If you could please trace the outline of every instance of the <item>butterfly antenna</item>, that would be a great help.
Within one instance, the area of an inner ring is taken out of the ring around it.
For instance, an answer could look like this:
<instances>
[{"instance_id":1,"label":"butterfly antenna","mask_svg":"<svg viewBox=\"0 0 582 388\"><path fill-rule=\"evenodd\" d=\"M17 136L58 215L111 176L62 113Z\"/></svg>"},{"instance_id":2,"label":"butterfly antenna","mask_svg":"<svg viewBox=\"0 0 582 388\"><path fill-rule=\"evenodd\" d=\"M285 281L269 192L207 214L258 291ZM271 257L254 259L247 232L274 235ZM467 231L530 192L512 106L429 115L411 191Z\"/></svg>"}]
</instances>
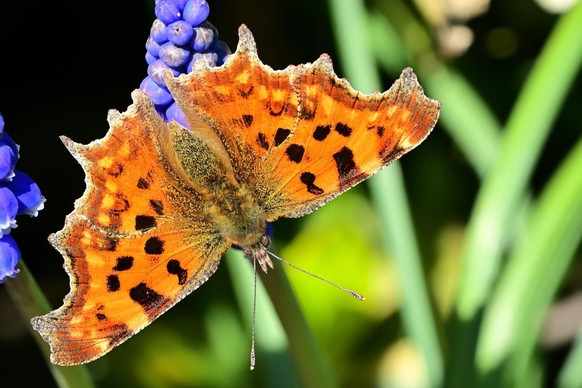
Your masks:
<instances>
[{"instance_id":1,"label":"butterfly antenna","mask_svg":"<svg viewBox=\"0 0 582 388\"><path fill-rule=\"evenodd\" d=\"M353 297L359 300L365 300L365 297L356 292L341 286L329 280L310 272L287 261L269 251L266 252L272 257L291 267L304 273L310 276L322 281L343 291L347 293Z\"/></svg>"},{"instance_id":2,"label":"butterfly antenna","mask_svg":"<svg viewBox=\"0 0 582 388\"><path fill-rule=\"evenodd\" d=\"M251 336L251 343L250 364L250 370L254 370L255 366L255 324L256 310L257 288L257 259L254 259L253 262L254 279L253 292L253 306L252 313Z\"/></svg>"}]
</instances>

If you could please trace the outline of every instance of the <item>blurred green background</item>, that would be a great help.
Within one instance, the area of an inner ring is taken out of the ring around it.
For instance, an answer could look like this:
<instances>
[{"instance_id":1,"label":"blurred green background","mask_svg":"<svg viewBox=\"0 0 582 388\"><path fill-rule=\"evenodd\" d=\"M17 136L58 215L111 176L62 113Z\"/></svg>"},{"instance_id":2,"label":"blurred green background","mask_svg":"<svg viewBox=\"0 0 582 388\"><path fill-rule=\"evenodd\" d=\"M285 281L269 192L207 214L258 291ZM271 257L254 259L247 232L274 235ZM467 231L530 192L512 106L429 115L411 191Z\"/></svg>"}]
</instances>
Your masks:
<instances>
[{"instance_id":1,"label":"blurred green background","mask_svg":"<svg viewBox=\"0 0 582 388\"><path fill-rule=\"evenodd\" d=\"M276 262L277 270L263 276L257 303L257 369L249 373L250 326L252 303L252 266L237 252L229 252L215 275L201 288L175 306L144 331L85 368L51 369L67 385L80 387L87 369L95 386L191 387L293 386L472 387L582 387L582 340L576 337L582 318L580 239L582 235L582 87L579 71L582 55L582 3L565 13L551 0L469 1L330 0L326 1L210 0L210 20L233 50L236 46L238 25L245 22L254 33L261 59L275 69L315 60L324 51L332 56L337 73L361 91L386 90L405 66L413 66L427 95L442 102L441 120L427 140L398 163L305 218L275 223L274 248L288 261L367 296L362 303L332 287ZM48 201L37 219L22 218L13 232L28 267L51 304L58 308L69 288L60 256L45 238L62 227L64 218L84 189L83 172L58 139L62 133L83 144L103 136L107 130L106 113L111 107L123 111L131 103L130 94L146 75L145 44L153 18L153 1L105 2L3 2L0 6L0 33L2 37L0 106L9 134L21 145L19 167L37 181ZM2 284L0 290L1 386L57 386L24 318Z\"/></svg>"}]
</instances>

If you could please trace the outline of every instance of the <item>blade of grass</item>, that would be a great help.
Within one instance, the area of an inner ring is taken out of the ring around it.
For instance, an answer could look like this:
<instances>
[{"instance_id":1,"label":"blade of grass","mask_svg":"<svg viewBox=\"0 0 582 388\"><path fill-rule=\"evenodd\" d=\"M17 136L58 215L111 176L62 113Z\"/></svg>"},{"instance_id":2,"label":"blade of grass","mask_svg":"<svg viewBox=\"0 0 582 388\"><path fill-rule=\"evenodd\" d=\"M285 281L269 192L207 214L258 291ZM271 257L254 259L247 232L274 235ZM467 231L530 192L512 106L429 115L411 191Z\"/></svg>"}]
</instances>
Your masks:
<instances>
[{"instance_id":1,"label":"blade of grass","mask_svg":"<svg viewBox=\"0 0 582 388\"><path fill-rule=\"evenodd\" d=\"M27 328L33 337L39 348L58 386L62 388L85 387L90 388L94 386L93 380L86 366L69 366L65 367L55 365L50 362L50 351L49 346L32 327L29 322L32 317L45 314L51 310L51 306L22 259L19 265L20 272L16 278L7 280L4 284L9 295L25 321Z\"/></svg>"},{"instance_id":2,"label":"blade of grass","mask_svg":"<svg viewBox=\"0 0 582 388\"><path fill-rule=\"evenodd\" d=\"M443 107L439 120L440 125L442 125L457 145L469 163L480 177L484 178L494 162L499 150L499 136L501 132L501 126L491 110L469 83L457 72L444 66L438 66L424 77L426 88L430 95L437 96Z\"/></svg>"},{"instance_id":3,"label":"blade of grass","mask_svg":"<svg viewBox=\"0 0 582 388\"><path fill-rule=\"evenodd\" d=\"M259 354L257 358L257 373L263 373L272 384L279 384L283 387L291 387L299 384L298 374L290 357L289 352L287 338L262 282L257 277L256 322L256 343ZM231 250L226 253L225 259L244 319L249 329L249 346L250 344L250 328L253 317L252 313L253 303L253 285L254 279L252 266L240 251Z\"/></svg>"},{"instance_id":4,"label":"blade of grass","mask_svg":"<svg viewBox=\"0 0 582 388\"><path fill-rule=\"evenodd\" d=\"M568 356L558 376L558 388L577 388L582 386L582 368L580 367L582 364L582 329L578 333L575 343Z\"/></svg>"},{"instance_id":5,"label":"blade of grass","mask_svg":"<svg viewBox=\"0 0 582 388\"><path fill-rule=\"evenodd\" d=\"M500 125L491 110L475 90L459 73L440 62L435 54L428 54L433 47L429 45L423 45L417 42L430 41L428 35L407 8L397 2L391 4L390 8L385 2L385 13L390 16L394 15L395 22L403 29L415 31L415 36L426 35L414 40L414 45L403 44L404 36L399 40L389 22L381 15L370 18L371 30L375 32L374 48L380 63L388 73L397 71L396 65L402 66L406 58L416 58L415 67L427 90L429 95L437 97L441 102L443 107L439 123L448 132L477 174L483 179L491 168L499 149ZM473 359L466 354L473 354L479 325L468 325L464 322L467 329L457 338L449 352L451 356L447 364L447 386L465 387L467 382L473 375ZM396 59L386 48L388 42L397 44ZM456 324L454 319L451 326L455 335ZM426 57L434 59L426 61ZM522 217L525 211L521 211Z\"/></svg>"},{"instance_id":6,"label":"blade of grass","mask_svg":"<svg viewBox=\"0 0 582 388\"><path fill-rule=\"evenodd\" d=\"M467 238L462 257L462 273L456 308L461 320L468 320L475 316L487 298L493 280L499 267L504 239L508 234L507 226L525 193L527 183L544 142L580 65L582 58L582 47L579 43L579 38L582 34L582 2L561 17L534 66L510 116L502 141L498 158L478 195L467 233Z\"/></svg>"},{"instance_id":7,"label":"blade of grass","mask_svg":"<svg viewBox=\"0 0 582 388\"><path fill-rule=\"evenodd\" d=\"M523 234L516 243L516 247L485 312L476 354L478 367L483 373L487 373L497 366L512 353L516 360L513 373L518 380L523 379L528 362L531 358L541 329L543 318L567 270L582 237L582 177L579 170L582 165L582 139L581 139L544 189Z\"/></svg>"},{"instance_id":8,"label":"blade of grass","mask_svg":"<svg viewBox=\"0 0 582 388\"><path fill-rule=\"evenodd\" d=\"M412 62L407 48L399 35L397 30L383 14L376 10L370 10L368 16L369 36L371 40L371 49L380 66L385 70L387 74L398 74L401 70Z\"/></svg>"},{"instance_id":9,"label":"blade of grass","mask_svg":"<svg viewBox=\"0 0 582 388\"><path fill-rule=\"evenodd\" d=\"M394 165L369 180L369 185L373 203L379 213L379 217L382 228L382 235L398 274L402 291L401 312L405 329L422 355L426 365L430 386L437 387L441 385L443 374L443 361L423 271L421 258L417 245L403 182L402 173L398 165Z\"/></svg>"},{"instance_id":10,"label":"blade of grass","mask_svg":"<svg viewBox=\"0 0 582 388\"><path fill-rule=\"evenodd\" d=\"M451 363L456 365L455 360L465 364L460 368L451 368L447 375L450 387L464 387L475 382L474 358L475 346L473 338L479 329L480 312L490 292L491 284L499 268L503 246L511 234L511 227L515 224L516 210L524 209L526 185L547 135L579 67L582 55L582 48L578 43L582 28L582 3L561 17L534 66L510 116L502 140L498 157L478 194L467 232L467 237L462 255L462 270L455 310L457 315L451 330L453 334Z\"/></svg>"},{"instance_id":11,"label":"blade of grass","mask_svg":"<svg viewBox=\"0 0 582 388\"><path fill-rule=\"evenodd\" d=\"M309 327L295 297L281 265L276 265L274 269L265 274L260 271L260 276L257 280L257 292L256 339L259 349L268 354L271 359L264 362L269 369L267 373L275 385L280 385L284 382L293 386L293 381L299 380L302 386L325 387L334 387L335 383L327 360ZM226 261L244 315L250 323L251 316L253 285L254 280L252 267L241 251L231 249L226 254ZM263 361L259 358L256 363L258 369ZM289 351L293 362L290 362Z\"/></svg>"},{"instance_id":12,"label":"blade of grass","mask_svg":"<svg viewBox=\"0 0 582 388\"><path fill-rule=\"evenodd\" d=\"M367 93L372 91L381 89L381 81L372 50L371 38L369 36L366 11L362 0L345 1L339 0L329 0L328 3L334 33L339 56L342 67L352 85L362 92Z\"/></svg>"},{"instance_id":13,"label":"blade of grass","mask_svg":"<svg viewBox=\"0 0 582 388\"><path fill-rule=\"evenodd\" d=\"M441 386L443 363L436 328L422 268L422 263L417 245L401 172L396 162L387 169L370 180L369 186L372 193L372 199L380 215L384 238L389 249L400 278L402 290L402 313L405 329L423 357L431 386ZM350 81L359 90L368 91L381 89L380 77L375 62L368 33L366 12L362 1L352 1L330 0L329 4L341 62Z\"/></svg>"}]
</instances>

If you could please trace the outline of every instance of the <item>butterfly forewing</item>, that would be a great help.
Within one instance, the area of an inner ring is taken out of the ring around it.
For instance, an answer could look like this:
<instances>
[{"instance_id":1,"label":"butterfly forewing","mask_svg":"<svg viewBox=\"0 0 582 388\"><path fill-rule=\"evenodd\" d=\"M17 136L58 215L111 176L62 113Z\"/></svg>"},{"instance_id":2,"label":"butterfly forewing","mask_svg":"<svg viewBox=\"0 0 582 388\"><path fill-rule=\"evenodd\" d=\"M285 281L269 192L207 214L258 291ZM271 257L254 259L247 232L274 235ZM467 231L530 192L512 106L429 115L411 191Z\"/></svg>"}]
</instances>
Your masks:
<instances>
[{"instance_id":1,"label":"butterfly forewing","mask_svg":"<svg viewBox=\"0 0 582 388\"><path fill-rule=\"evenodd\" d=\"M182 109L211 123L219 137L223 140L235 167L235 172L240 182L250 186L259 204L264 208L268 222L281 217L298 217L313 211L344 191L365 179L415 147L426 138L436 123L440 108L439 102L426 97L412 70L406 68L388 92L365 95L353 89L348 82L337 77L328 56L323 55L312 64L292 66L277 72L259 61L253 36L245 26L240 26L238 50L220 68L208 68L201 62L193 73L168 80L168 84Z\"/></svg>"}]
</instances>

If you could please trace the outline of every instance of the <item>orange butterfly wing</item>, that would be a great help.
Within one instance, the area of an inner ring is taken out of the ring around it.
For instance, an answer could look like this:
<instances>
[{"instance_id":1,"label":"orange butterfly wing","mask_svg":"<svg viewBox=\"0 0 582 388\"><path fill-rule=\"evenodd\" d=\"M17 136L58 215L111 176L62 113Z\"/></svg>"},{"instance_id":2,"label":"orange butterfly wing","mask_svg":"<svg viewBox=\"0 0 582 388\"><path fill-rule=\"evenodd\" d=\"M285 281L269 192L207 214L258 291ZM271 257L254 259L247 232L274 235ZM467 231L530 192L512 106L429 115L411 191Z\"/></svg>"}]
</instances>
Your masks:
<instances>
[{"instance_id":1,"label":"orange butterfly wing","mask_svg":"<svg viewBox=\"0 0 582 388\"><path fill-rule=\"evenodd\" d=\"M33 318L32 325L51 346L51 359L55 364L70 365L85 363L101 356L137 332L208 279L218 266L221 255L230 246L201 214L203 201L199 194L174 176L173 168L166 161L156 134L168 130L145 95L138 91L133 95L135 103L123 114L111 112L109 118L111 128L106 137L85 146L77 144L66 138L62 140L86 171L87 190L76 203L75 210L67 217L64 229L50 237L51 242L65 258L65 267L71 279L71 291L66 297L62 307L44 316Z\"/></svg>"},{"instance_id":2,"label":"orange butterfly wing","mask_svg":"<svg viewBox=\"0 0 582 388\"><path fill-rule=\"evenodd\" d=\"M251 186L258 203L262 204L269 222L281 217L298 217L309 213L378 171L418 145L428 136L438 119L440 104L436 101L426 97L412 70L406 69L390 89L383 93L362 94L353 89L348 82L335 76L329 56L323 55L312 64L292 66L280 71L273 70L259 61L252 33L243 25L239 30L239 43L236 52L219 68L209 68L201 61L190 74L166 80L176 100L189 118L200 117L212 127L224 144L238 178Z\"/></svg>"}]
</instances>

